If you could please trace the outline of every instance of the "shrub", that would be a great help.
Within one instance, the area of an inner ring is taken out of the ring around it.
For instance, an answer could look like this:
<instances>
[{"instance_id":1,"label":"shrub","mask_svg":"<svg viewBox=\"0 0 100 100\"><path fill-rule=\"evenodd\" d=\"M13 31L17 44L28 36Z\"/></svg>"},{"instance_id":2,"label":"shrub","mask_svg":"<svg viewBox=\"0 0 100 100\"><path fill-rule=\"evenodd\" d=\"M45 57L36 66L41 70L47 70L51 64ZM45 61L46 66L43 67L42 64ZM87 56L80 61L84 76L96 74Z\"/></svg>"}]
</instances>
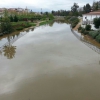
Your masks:
<instances>
[{"instance_id":1,"label":"shrub","mask_svg":"<svg viewBox=\"0 0 100 100\"><path fill-rule=\"evenodd\" d=\"M100 33L97 37L96 35L96 41L100 43Z\"/></svg>"},{"instance_id":2,"label":"shrub","mask_svg":"<svg viewBox=\"0 0 100 100\"><path fill-rule=\"evenodd\" d=\"M71 24L72 28L73 28L77 25L74 23Z\"/></svg>"},{"instance_id":3,"label":"shrub","mask_svg":"<svg viewBox=\"0 0 100 100\"><path fill-rule=\"evenodd\" d=\"M86 25L85 28L85 30L90 31L91 29L91 25Z\"/></svg>"},{"instance_id":4,"label":"shrub","mask_svg":"<svg viewBox=\"0 0 100 100\"><path fill-rule=\"evenodd\" d=\"M15 14L13 21L14 19L14 22L18 22L18 18Z\"/></svg>"},{"instance_id":5,"label":"shrub","mask_svg":"<svg viewBox=\"0 0 100 100\"><path fill-rule=\"evenodd\" d=\"M72 16L66 16L65 19L66 20L68 21L71 17Z\"/></svg>"},{"instance_id":6,"label":"shrub","mask_svg":"<svg viewBox=\"0 0 100 100\"><path fill-rule=\"evenodd\" d=\"M84 33L85 31L85 29L83 27L81 30L81 33Z\"/></svg>"},{"instance_id":7,"label":"shrub","mask_svg":"<svg viewBox=\"0 0 100 100\"><path fill-rule=\"evenodd\" d=\"M95 37L98 36L99 32L97 31L90 31L89 34L93 39L97 38Z\"/></svg>"},{"instance_id":8,"label":"shrub","mask_svg":"<svg viewBox=\"0 0 100 100\"><path fill-rule=\"evenodd\" d=\"M81 25L78 29L79 30L83 29L82 28Z\"/></svg>"},{"instance_id":9,"label":"shrub","mask_svg":"<svg viewBox=\"0 0 100 100\"><path fill-rule=\"evenodd\" d=\"M99 28L100 24L100 17L98 18L94 18L93 22L95 26L95 28Z\"/></svg>"},{"instance_id":10,"label":"shrub","mask_svg":"<svg viewBox=\"0 0 100 100\"><path fill-rule=\"evenodd\" d=\"M11 33L13 30L12 25L9 18L8 17L4 17L6 18L3 18L0 25L0 29L1 33L6 34Z\"/></svg>"},{"instance_id":11,"label":"shrub","mask_svg":"<svg viewBox=\"0 0 100 100\"><path fill-rule=\"evenodd\" d=\"M85 35L89 34L89 32L85 30L86 31L83 31L84 36Z\"/></svg>"},{"instance_id":12,"label":"shrub","mask_svg":"<svg viewBox=\"0 0 100 100\"><path fill-rule=\"evenodd\" d=\"M73 29L77 24L78 24L79 20L77 17L74 16L70 18L69 21L71 24Z\"/></svg>"}]
</instances>

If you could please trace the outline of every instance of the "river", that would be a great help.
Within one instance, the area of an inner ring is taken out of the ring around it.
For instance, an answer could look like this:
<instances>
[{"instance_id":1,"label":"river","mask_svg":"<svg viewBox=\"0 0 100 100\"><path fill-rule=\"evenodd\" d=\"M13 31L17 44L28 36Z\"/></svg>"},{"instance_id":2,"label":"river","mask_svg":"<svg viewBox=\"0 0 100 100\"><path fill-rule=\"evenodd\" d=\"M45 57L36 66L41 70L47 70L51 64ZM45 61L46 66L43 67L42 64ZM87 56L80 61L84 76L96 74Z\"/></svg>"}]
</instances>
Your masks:
<instances>
[{"instance_id":1,"label":"river","mask_svg":"<svg viewBox=\"0 0 100 100\"><path fill-rule=\"evenodd\" d=\"M12 38L11 35L10 37L1 39L0 43L6 43L7 39L9 42L6 44L9 45L4 47L1 51L0 60L0 100L100 100L100 55L87 46L82 42L78 39L75 36L71 31L69 25L65 23L58 23L56 22L51 25L46 25L37 27L33 30L29 30L28 32L23 32L19 33L24 35L12 43L10 42ZM14 36L13 34L13 38L17 37L16 35Z\"/></svg>"}]
</instances>

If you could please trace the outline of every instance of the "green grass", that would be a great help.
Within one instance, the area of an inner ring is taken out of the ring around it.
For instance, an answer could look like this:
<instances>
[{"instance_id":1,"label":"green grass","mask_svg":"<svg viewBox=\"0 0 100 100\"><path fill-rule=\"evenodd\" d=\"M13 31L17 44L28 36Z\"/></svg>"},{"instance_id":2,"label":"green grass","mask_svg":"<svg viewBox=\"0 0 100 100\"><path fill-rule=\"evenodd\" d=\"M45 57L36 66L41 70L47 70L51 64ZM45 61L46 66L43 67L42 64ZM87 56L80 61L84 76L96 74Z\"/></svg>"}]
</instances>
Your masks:
<instances>
[{"instance_id":1,"label":"green grass","mask_svg":"<svg viewBox=\"0 0 100 100\"><path fill-rule=\"evenodd\" d=\"M25 28L31 27L32 26L36 26L36 24L32 22L20 21L18 22L12 22L12 26L14 30L21 30Z\"/></svg>"},{"instance_id":2,"label":"green grass","mask_svg":"<svg viewBox=\"0 0 100 100\"><path fill-rule=\"evenodd\" d=\"M47 24L53 21L54 20L46 20L48 21L44 21L39 24L40 26L43 25Z\"/></svg>"},{"instance_id":3,"label":"green grass","mask_svg":"<svg viewBox=\"0 0 100 100\"><path fill-rule=\"evenodd\" d=\"M24 24L28 22L22 21L18 21L20 22L12 22L12 25Z\"/></svg>"},{"instance_id":4,"label":"green grass","mask_svg":"<svg viewBox=\"0 0 100 100\"><path fill-rule=\"evenodd\" d=\"M31 22L28 23L32 26L36 26L36 24Z\"/></svg>"},{"instance_id":5,"label":"green grass","mask_svg":"<svg viewBox=\"0 0 100 100\"><path fill-rule=\"evenodd\" d=\"M29 24L33 26L36 26L36 24L32 22L20 21L18 22L12 22L13 27L14 26L24 24Z\"/></svg>"}]
</instances>

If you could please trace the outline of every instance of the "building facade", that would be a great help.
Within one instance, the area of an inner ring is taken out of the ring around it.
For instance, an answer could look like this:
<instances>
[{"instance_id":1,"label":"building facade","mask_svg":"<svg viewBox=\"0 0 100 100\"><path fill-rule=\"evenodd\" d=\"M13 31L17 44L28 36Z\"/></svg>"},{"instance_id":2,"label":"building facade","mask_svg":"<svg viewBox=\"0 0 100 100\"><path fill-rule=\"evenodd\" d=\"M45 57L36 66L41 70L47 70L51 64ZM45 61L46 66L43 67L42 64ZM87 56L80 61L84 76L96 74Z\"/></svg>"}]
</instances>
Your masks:
<instances>
[{"instance_id":1,"label":"building facade","mask_svg":"<svg viewBox=\"0 0 100 100\"><path fill-rule=\"evenodd\" d=\"M82 24L83 26L89 24L90 24L92 29L96 30L96 28L94 26L93 22L94 18L99 18L100 16L100 10L92 12L85 14L83 14Z\"/></svg>"},{"instance_id":2,"label":"building facade","mask_svg":"<svg viewBox=\"0 0 100 100\"><path fill-rule=\"evenodd\" d=\"M92 12L85 14L83 14L83 17L82 24L93 24L93 23L94 18L99 18L100 16L100 10Z\"/></svg>"}]
</instances>

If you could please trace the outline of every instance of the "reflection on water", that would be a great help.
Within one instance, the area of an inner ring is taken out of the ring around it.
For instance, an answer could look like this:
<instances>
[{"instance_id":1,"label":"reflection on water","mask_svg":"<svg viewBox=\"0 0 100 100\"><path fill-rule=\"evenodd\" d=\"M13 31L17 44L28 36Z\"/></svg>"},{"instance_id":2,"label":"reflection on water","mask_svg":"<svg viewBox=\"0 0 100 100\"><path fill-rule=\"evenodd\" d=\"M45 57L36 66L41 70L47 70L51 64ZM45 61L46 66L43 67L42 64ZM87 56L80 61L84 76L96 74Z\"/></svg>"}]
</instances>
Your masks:
<instances>
[{"instance_id":1,"label":"reflection on water","mask_svg":"<svg viewBox=\"0 0 100 100\"><path fill-rule=\"evenodd\" d=\"M0 54L2 54L8 58L9 59L10 59L14 58L16 51L16 46L12 46L13 43L21 37L23 36L30 31L34 31L34 28L30 28L32 29L26 29L25 31L17 33L18 34L12 34L5 36L7 37L1 38L1 41L0 42L2 42L2 39L6 39L5 40L0 47ZM48 26L52 27L55 22L59 24L64 23L66 22L63 21L51 21L51 22L46 24L40 27L44 27Z\"/></svg>"},{"instance_id":2,"label":"reflection on water","mask_svg":"<svg viewBox=\"0 0 100 100\"><path fill-rule=\"evenodd\" d=\"M4 57L5 55L8 59L12 59L15 55L16 51L14 50L16 50L16 46L9 45L11 46L7 45L9 46L4 46L3 51L4 53Z\"/></svg>"},{"instance_id":3,"label":"reflection on water","mask_svg":"<svg viewBox=\"0 0 100 100\"><path fill-rule=\"evenodd\" d=\"M21 37L23 36L30 31L34 31L34 28L30 28L32 29L26 29L25 31L17 33L18 34L12 34L5 37L7 41L6 42L6 43L1 46L0 47L0 54L2 54L8 58L8 59L12 59L14 56L16 52L16 46L12 46L13 43ZM82 34L77 34L77 32L75 32L71 29L72 32L77 38L78 39L85 44L90 48L99 54L100 54L100 48L92 44L91 45L91 40L85 36L80 35ZM67 22L59 20L57 21L51 21L51 22L46 24L40 27L44 27L48 26L52 27L54 23L62 24ZM1 40L0 43L2 40L1 38Z\"/></svg>"},{"instance_id":4,"label":"reflection on water","mask_svg":"<svg viewBox=\"0 0 100 100\"><path fill-rule=\"evenodd\" d=\"M98 58L99 58L98 54L96 53L81 42L73 35L68 24L55 22L52 27L48 25L46 26L40 26L34 29L34 31L29 30L28 35L27 32L21 32L17 37L16 35L11 37L6 38L7 42L5 47L4 45L3 48L2 52L7 51L4 55L8 55L8 58L13 57L14 57L14 59L10 60L5 57L0 56L0 100L100 100L100 65L98 64L99 60ZM14 52L11 56L8 52L9 48L13 50L10 51ZM13 56L16 51L15 57Z\"/></svg>"}]
</instances>

